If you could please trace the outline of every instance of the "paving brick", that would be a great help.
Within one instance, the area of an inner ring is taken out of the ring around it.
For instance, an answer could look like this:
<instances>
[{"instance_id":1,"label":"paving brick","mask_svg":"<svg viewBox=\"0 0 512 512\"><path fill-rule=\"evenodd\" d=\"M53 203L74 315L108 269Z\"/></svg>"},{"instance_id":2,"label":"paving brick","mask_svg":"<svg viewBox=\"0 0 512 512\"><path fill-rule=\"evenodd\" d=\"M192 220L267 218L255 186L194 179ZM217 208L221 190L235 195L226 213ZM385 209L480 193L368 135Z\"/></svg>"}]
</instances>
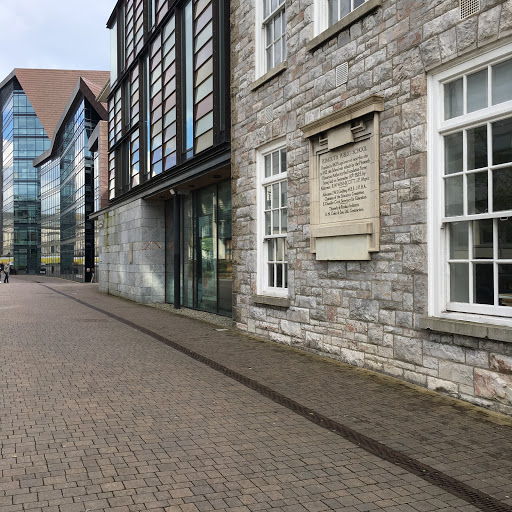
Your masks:
<instances>
[{"instance_id":1,"label":"paving brick","mask_svg":"<svg viewBox=\"0 0 512 512\"><path fill-rule=\"evenodd\" d=\"M390 380L237 334L214 331L216 327L98 293L96 287L45 279L48 289L29 277L13 276L8 297L0 294L0 306L7 299L13 319L2 330L4 358L0 379L4 390L0 408L7 444L35 448L32 464L19 457L0 461L10 473L0 475L0 510L7 512L45 509L49 512L97 511L188 510L292 510L398 510L404 506L459 511L472 509L466 503L322 428L131 327L71 299L79 295L82 300L180 342L305 404L400 451L438 465L502 498L510 487L510 424L503 418L482 413ZM97 447L96 454L75 453L84 440L88 446ZM51 453L47 452L48 440L54 440Z\"/></svg>"}]
</instances>

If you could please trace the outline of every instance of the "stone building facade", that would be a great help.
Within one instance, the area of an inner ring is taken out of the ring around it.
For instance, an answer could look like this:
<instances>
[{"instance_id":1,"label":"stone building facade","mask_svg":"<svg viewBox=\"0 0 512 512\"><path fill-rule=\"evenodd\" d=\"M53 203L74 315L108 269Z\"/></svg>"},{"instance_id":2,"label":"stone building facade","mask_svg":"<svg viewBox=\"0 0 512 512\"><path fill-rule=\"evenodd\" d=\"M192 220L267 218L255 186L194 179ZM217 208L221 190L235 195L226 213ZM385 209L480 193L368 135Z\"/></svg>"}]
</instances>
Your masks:
<instances>
[{"instance_id":1,"label":"stone building facade","mask_svg":"<svg viewBox=\"0 0 512 512\"><path fill-rule=\"evenodd\" d=\"M512 414L512 320L510 312L510 232L507 221L512 214L509 173L512 143L512 0L461 1L457 0L276 1L233 0L231 5L233 233L234 259L234 322L239 329L380 372L505 413ZM355 150L364 152L364 161L353 156ZM361 191L342 181L348 176ZM333 169L329 161L343 162Z\"/></svg>"}]
</instances>

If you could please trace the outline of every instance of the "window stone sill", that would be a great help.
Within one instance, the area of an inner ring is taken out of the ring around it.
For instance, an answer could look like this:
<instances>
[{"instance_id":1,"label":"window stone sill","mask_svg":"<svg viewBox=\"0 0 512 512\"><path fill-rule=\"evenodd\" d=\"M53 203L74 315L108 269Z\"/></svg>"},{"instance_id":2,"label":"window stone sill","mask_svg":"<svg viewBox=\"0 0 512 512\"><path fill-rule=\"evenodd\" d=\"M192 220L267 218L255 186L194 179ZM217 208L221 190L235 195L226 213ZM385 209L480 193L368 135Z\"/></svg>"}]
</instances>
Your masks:
<instances>
[{"instance_id":1,"label":"window stone sill","mask_svg":"<svg viewBox=\"0 0 512 512\"><path fill-rule=\"evenodd\" d=\"M257 304L273 306L286 308L290 307L290 299L287 297L278 297L259 295L253 295L252 300L253 304Z\"/></svg>"},{"instance_id":2,"label":"window stone sill","mask_svg":"<svg viewBox=\"0 0 512 512\"><path fill-rule=\"evenodd\" d=\"M503 326L491 324L465 321L434 317L421 317L419 320L419 327L436 332L453 334L505 342L512 342L512 327Z\"/></svg>"},{"instance_id":3,"label":"window stone sill","mask_svg":"<svg viewBox=\"0 0 512 512\"><path fill-rule=\"evenodd\" d=\"M287 69L287 61L285 60L275 67L253 82L250 87L250 90L253 91L260 87L267 82Z\"/></svg>"},{"instance_id":4,"label":"window stone sill","mask_svg":"<svg viewBox=\"0 0 512 512\"><path fill-rule=\"evenodd\" d=\"M370 12L382 5L383 0L369 0L344 17L336 23L321 33L316 37L306 44L306 51L313 51L326 42Z\"/></svg>"}]
</instances>

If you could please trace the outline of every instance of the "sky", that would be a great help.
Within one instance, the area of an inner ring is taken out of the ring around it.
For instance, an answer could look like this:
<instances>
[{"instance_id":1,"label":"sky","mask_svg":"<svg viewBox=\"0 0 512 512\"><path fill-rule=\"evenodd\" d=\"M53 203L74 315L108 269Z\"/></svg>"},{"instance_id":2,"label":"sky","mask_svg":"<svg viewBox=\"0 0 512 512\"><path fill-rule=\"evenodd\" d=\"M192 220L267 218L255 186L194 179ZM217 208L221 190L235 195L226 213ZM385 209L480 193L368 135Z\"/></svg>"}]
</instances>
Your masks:
<instances>
[{"instance_id":1,"label":"sky","mask_svg":"<svg viewBox=\"0 0 512 512\"><path fill-rule=\"evenodd\" d=\"M37 68L95 70L109 70L110 65L109 32L105 25L115 5L115 0L0 0L0 82L15 68Z\"/></svg>"}]
</instances>

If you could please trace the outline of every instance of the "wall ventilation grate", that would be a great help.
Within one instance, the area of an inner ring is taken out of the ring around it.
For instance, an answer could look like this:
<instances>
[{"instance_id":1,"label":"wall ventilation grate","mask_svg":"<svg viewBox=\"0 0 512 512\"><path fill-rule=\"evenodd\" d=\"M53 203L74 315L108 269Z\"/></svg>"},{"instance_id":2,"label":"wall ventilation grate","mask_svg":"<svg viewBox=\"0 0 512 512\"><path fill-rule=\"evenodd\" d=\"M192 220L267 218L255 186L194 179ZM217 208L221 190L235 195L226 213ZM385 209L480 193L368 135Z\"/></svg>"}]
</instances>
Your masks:
<instances>
[{"instance_id":1,"label":"wall ventilation grate","mask_svg":"<svg viewBox=\"0 0 512 512\"><path fill-rule=\"evenodd\" d=\"M343 84L347 83L348 79L348 64L347 62L345 63L340 65L336 67L336 87L338 87Z\"/></svg>"},{"instance_id":2,"label":"wall ventilation grate","mask_svg":"<svg viewBox=\"0 0 512 512\"><path fill-rule=\"evenodd\" d=\"M460 19L462 20L476 13L480 10L480 0L460 0Z\"/></svg>"},{"instance_id":3,"label":"wall ventilation grate","mask_svg":"<svg viewBox=\"0 0 512 512\"><path fill-rule=\"evenodd\" d=\"M265 119L266 123L270 123L273 119L273 107L271 106L269 106L264 109L265 114Z\"/></svg>"}]
</instances>

